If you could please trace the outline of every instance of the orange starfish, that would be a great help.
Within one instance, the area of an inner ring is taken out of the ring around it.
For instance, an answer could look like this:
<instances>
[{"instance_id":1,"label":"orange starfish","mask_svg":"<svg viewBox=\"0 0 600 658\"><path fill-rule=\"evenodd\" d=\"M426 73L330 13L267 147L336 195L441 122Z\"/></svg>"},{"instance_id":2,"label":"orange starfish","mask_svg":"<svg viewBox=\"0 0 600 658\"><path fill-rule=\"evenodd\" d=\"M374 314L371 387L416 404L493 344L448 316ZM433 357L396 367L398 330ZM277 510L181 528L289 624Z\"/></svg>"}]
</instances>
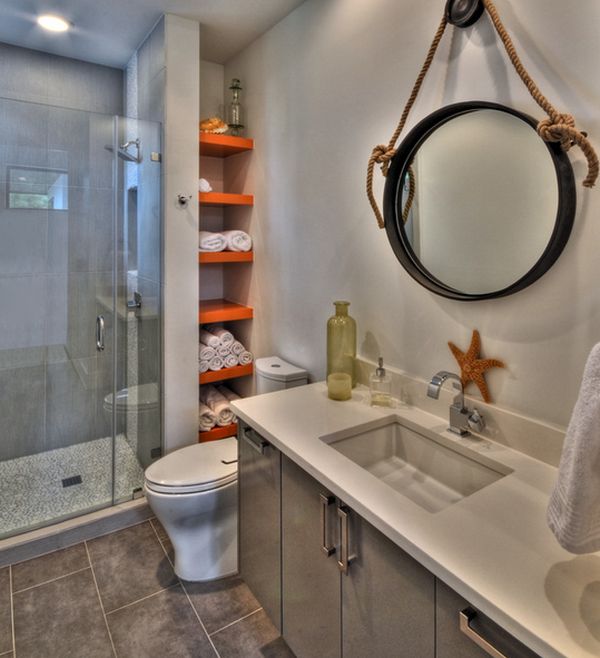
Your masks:
<instances>
[{"instance_id":1,"label":"orange starfish","mask_svg":"<svg viewBox=\"0 0 600 658\"><path fill-rule=\"evenodd\" d=\"M485 371L493 367L505 368L505 364L501 361L496 359L479 359L481 344L480 333L475 329L472 336L471 343L467 351L463 353L453 342L448 342L449 347L457 361L461 369L461 379L464 389L470 381L475 383L479 389L485 402L491 402L491 398L489 392L484 376Z\"/></svg>"}]
</instances>

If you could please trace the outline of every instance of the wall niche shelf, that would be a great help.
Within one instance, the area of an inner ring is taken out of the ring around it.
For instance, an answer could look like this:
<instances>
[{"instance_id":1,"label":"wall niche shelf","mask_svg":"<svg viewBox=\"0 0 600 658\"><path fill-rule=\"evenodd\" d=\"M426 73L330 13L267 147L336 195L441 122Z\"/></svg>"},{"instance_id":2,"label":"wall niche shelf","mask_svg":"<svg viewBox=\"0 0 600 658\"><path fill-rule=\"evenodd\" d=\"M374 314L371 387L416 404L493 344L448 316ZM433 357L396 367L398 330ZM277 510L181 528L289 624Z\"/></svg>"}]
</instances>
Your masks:
<instances>
[{"instance_id":1,"label":"wall niche shelf","mask_svg":"<svg viewBox=\"0 0 600 658\"><path fill-rule=\"evenodd\" d=\"M221 427L215 427L207 431L198 431L198 441L203 442L212 441L230 437L237 435L237 431L238 423L233 423L229 425Z\"/></svg>"},{"instance_id":2,"label":"wall niche shelf","mask_svg":"<svg viewBox=\"0 0 600 658\"><path fill-rule=\"evenodd\" d=\"M253 363L246 365L240 365L229 368L223 368L217 371L209 371L199 374L199 381L200 385L206 384L252 375L254 370L253 367Z\"/></svg>"},{"instance_id":3,"label":"wall niche shelf","mask_svg":"<svg viewBox=\"0 0 600 658\"><path fill-rule=\"evenodd\" d=\"M232 263L253 262L254 258L254 254L252 251L248 252L238 252L225 251L221 252L199 252L199 264L224 263Z\"/></svg>"},{"instance_id":4,"label":"wall niche shelf","mask_svg":"<svg viewBox=\"0 0 600 658\"><path fill-rule=\"evenodd\" d=\"M201 132L199 136L200 152L201 156L225 158L234 155L254 149L254 140L247 138L236 136L205 133Z\"/></svg>"},{"instance_id":5,"label":"wall niche shelf","mask_svg":"<svg viewBox=\"0 0 600 658\"><path fill-rule=\"evenodd\" d=\"M211 300L201 300L199 312L199 324L219 323L240 320L252 319L253 315L253 308L223 299L213 299Z\"/></svg>"},{"instance_id":6,"label":"wall niche shelf","mask_svg":"<svg viewBox=\"0 0 600 658\"><path fill-rule=\"evenodd\" d=\"M199 192L199 202L201 205L212 206L253 206L254 202L254 197L250 194L241 194L212 192Z\"/></svg>"}]
</instances>

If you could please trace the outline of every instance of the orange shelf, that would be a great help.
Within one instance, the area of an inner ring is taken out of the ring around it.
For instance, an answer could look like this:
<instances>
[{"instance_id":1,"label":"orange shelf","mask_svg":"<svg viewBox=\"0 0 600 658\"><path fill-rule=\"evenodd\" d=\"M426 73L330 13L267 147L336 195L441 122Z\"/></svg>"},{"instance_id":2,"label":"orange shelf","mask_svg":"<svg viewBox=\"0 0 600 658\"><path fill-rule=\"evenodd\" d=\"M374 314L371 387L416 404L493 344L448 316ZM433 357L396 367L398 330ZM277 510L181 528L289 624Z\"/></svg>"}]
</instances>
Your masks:
<instances>
[{"instance_id":1,"label":"orange shelf","mask_svg":"<svg viewBox=\"0 0 600 658\"><path fill-rule=\"evenodd\" d=\"M212 206L254 206L254 196L250 194L219 193L217 192L199 192L199 203L203 205Z\"/></svg>"},{"instance_id":2,"label":"orange shelf","mask_svg":"<svg viewBox=\"0 0 600 658\"><path fill-rule=\"evenodd\" d=\"M253 308L222 299L213 299L209 300L200 300L199 320L199 324L224 322L231 321L249 319L253 318Z\"/></svg>"},{"instance_id":3,"label":"orange shelf","mask_svg":"<svg viewBox=\"0 0 600 658\"><path fill-rule=\"evenodd\" d=\"M215 427L207 431L198 431L198 442L207 442L226 438L236 436L238 427L237 423L233 423L223 427Z\"/></svg>"},{"instance_id":4,"label":"orange shelf","mask_svg":"<svg viewBox=\"0 0 600 658\"><path fill-rule=\"evenodd\" d=\"M243 262L253 262L254 258L254 255L252 251L248 252L236 252L225 251L221 252L199 252L199 264L220 263Z\"/></svg>"},{"instance_id":5,"label":"orange shelf","mask_svg":"<svg viewBox=\"0 0 600 658\"><path fill-rule=\"evenodd\" d=\"M216 371L209 371L199 374L199 382L201 385L224 380L252 375L253 373L253 363L242 366L239 365L231 368L226 368Z\"/></svg>"},{"instance_id":6,"label":"orange shelf","mask_svg":"<svg viewBox=\"0 0 600 658\"><path fill-rule=\"evenodd\" d=\"M254 140L247 138L236 136L215 134L200 132L199 138L200 146L200 155L204 156L225 158L226 157L254 149Z\"/></svg>"}]
</instances>

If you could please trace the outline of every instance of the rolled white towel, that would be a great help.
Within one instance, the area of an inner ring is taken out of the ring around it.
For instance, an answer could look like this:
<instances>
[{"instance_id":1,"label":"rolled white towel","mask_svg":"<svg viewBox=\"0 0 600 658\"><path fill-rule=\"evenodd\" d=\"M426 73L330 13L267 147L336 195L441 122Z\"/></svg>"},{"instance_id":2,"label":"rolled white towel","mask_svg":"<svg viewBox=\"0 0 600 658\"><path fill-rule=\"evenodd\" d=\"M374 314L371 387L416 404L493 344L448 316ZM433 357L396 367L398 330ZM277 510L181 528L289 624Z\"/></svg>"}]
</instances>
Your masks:
<instances>
[{"instance_id":1,"label":"rolled white towel","mask_svg":"<svg viewBox=\"0 0 600 658\"><path fill-rule=\"evenodd\" d=\"M227 244L227 240L221 233L217 233L205 231L199 231L199 247L200 251L209 252L219 252L225 250Z\"/></svg>"},{"instance_id":2,"label":"rolled white towel","mask_svg":"<svg viewBox=\"0 0 600 658\"><path fill-rule=\"evenodd\" d=\"M211 371L217 371L222 369L223 367L223 360L220 356L216 355L208 362L208 366Z\"/></svg>"},{"instance_id":3,"label":"rolled white towel","mask_svg":"<svg viewBox=\"0 0 600 658\"><path fill-rule=\"evenodd\" d=\"M231 353L235 354L236 356L245 351L245 347L242 344L242 343L237 340L235 340L231 345Z\"/></svg>"},{"instance_id":4,"label":"rolled white towel","mask_svg":"<svg viewBox=\"0 0 600 658\"><path fill-rule=\"evenodd\" d=\"M220 345L229 346L235 341L233 334L229 331L221 327L215 327L210 329L210 333L217 337L220 341Z\"/></svg>"},{"instance_id":5,"label":"rolled white towel","mask_svg":"<svg viewBox=\"0 0 600 658\"><path fill-rule=\"evenodd\" d=\"M229 368L237 366L239 363L238 357L232 353L229 353L228 355L224 357L223 361L224 363L224 367Z\"/></svg>"},{"instance_id":6,"label":"rolled white towel","mask_svg":"<svg viewBox=\"0 0 600 658\"><path fill-rule=\"evenodd\" d=\"M199 408L199 429L202 431L207 431L213 428L217 423L217 417L214 411L206 405L200 401Z\"/></svg>"},{"instance_id":7,"label":"rolled white towel","mask_svg":"<svg viewBox=\"0 0 600 658\"><path fill-rule=\"evenodd\" d=\"M217 385L217 389L223 396L227 398L230 402L234 400L240 399L240 396L239 396L233 391L227 387L223 385Z\"/></svg>"},{"instance_id":8,"label":"rolled white towel","mask_svg":"<svg viewBox=\"0 0 600 658\"><path fill-rule=\"evenodd\" d=\"M221 345L221 341L219 337L203 329L200 332L200 342L215 349Z\"/></svg>"},{"instance_id":9,"label":"rolled white towel","mask_svg":"<svg viewBox=\"0 0 600 658\"><path fill-rule=\"evenodd\" d=\"M221 345L216 349L216 353L223 358L224 358L231 354L231 352L230 345Z\"/></svg>"},{"instance_id":10,"label":"rolled white towel","mask_svg":"<svg viewBox=\"0 0 600 658\"><path fill-rule=\"evenodd\" d=\"M225 239L227 244L226 249L230 251L241 252L249 252L252 248L252 239L246 232L239 230L229 230L221 232L221 234Z\"/></svg>"},{"instance_id":11,"label":"rolled white towel","mask_svg":"<svg viewBox=\"0 0 600 658\"><path fill-rule=\"evenodd\" d=\"M229 406L229 400L218 391L213 385L200 388L200 398L201 402L210 408L216 416L216 423L220 426L225 426L230 424L233 422L235 417Z\"/></svg>"},{"instance_id":12,"label":"rolled white towel","mask_svg":"<svg viewBox=\"0 0 600 658\"><path fill-rule=\"evenodd\" d=\"M218 353L214 348L204 344L200 342L199 347L199 361L209 361Z\"/></svg>"},{"instance_id":13,"label":"rolled white towel","mask_svg":"<svg viewBox=\"0 0 600 658\"><path fill-rule=\"evenodd\" d=\"M246 350L242 352L238 355L239 365L243 365L241 366L247 365L253 362L253 354Z\"/></svg>"},{"instance_id":14,"label":"rolled white towel","mask_svg":"<svg viewBox=\"0 0 600 658\"><path fill-rule=\"evenodd\" d=\"M200 373L204 373L208 371L209 369L209 361L205 360L200 360L199 363L199 371Z\"/></svg>"}]
</instances>

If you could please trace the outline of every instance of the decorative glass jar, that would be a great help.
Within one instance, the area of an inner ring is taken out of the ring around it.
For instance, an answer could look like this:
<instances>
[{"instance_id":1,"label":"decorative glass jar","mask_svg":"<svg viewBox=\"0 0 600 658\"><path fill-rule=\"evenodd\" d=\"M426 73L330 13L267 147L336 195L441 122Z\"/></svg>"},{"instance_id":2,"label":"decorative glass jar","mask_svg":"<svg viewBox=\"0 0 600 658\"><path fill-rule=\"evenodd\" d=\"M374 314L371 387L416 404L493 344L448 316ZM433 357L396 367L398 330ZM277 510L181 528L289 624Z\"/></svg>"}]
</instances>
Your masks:
<instances>
[{"instance_id":1,"label":"decorative glass jar","mask_svg":"<svg viewBox=\"0 0 600 658\"><path fill-rule=\"evenodd\" d=\"M334 301L335 315L330 318L327 323L327 375L338 373L344 373L350 376L352 388L356 385L355 365L356 349L356 322L348 313L349 302L345 301Z\"/></svg>"}]
</instances>

